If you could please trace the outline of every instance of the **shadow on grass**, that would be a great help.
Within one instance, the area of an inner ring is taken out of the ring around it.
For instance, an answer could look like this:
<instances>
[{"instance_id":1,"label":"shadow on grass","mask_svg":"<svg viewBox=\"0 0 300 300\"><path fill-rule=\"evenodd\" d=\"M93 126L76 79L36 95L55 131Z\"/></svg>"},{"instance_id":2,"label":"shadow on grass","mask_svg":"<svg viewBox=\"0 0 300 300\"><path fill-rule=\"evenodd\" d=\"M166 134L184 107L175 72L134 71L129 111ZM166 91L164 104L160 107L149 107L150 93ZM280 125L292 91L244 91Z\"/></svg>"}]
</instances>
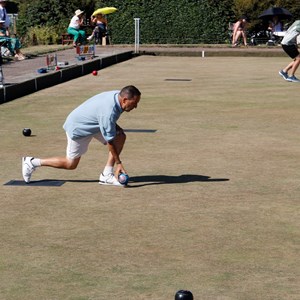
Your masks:
<instances>
[{"instance_id":1,"label":"shadow on grass","mask_svg":"<svg viewBox=\"0 0 300 300\"><path fill-rule=\"evenodd\" d=\"M127 186L131 188L144 186L149 185L171 184L185 183L196 182L214 182L229 181L229 179L225 178L212 178L209 176L200 175L188 174L183 174L178 176L160 175L150 175L131 177L129 183L133 183L136 185L131 186ZM135 183L141 183L137 185Z\"/></svg>"},{"instance_id":2,"label":"shadow on grass","mask_svg":"<svg viewBox=\"0 0 300 300\"><path fill-rule=\"evenodd\" d=\"M170 184L174 184L194 182L213 182L230 181L226 178L212 178L208 176L200 175L186 174L177 176L161 175L150 175L130 177L129 184L135 184L133 185L128 185L128 188L133 188L151 185ZM55 179L44 179L42 180L32 181L29 183L24 182L23 180L11 180L3 185L20 186L53 186L57 187L62 186L65 182L78 183L98 183L100 180L71 180L65 179L67 180Z\"/></svg>"}]
</instances>

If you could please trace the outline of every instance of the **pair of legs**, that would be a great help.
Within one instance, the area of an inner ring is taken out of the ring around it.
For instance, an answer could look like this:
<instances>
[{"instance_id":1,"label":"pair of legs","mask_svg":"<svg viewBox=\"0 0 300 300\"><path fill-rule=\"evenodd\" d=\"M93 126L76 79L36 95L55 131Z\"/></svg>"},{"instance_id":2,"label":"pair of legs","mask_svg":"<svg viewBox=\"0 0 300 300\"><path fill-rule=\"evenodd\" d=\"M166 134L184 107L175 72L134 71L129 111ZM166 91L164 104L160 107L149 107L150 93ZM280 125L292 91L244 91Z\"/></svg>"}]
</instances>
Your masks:
<instances>
[{"instance_id":1,"label":"pair of legs","mask_svg":"<svg viewBox=\"0 0 300 300\"><path fill-rule=\"evenodd\" d=\"M287 65L284 69L279 72L279 73L285 80L295 82L300 82L300 80L295 77L295 74L300 64L300 54L296 45L282 45L283 50L287 53L286 54L290 56L293 60L292 62Z\"/></svg>"},{"instance_id":2,"label":"pair of legs","mask_svg":"<svg viewBox=\"0 0 300 300\"><path fill-rule=\"evenodd\" d=\"M246 47L247 45L247 39L246 34L244 30L237 30L235 34L233 36L232 42L233 46L237 46L238 42L241 37L243 38L243 42Z\"/></svg>"},{"instance_id":3,"label":"pair of legs","mask_svg":"<svg viewBox=\"0 0 300 300\"><path fill-rule=\"evenodd\" d=\"M290 70L290 76L295 76L295 73L299 66L300 62L300 55L298 55L291 63L286 66L283 70L285 73L289 73Z\"/></svg>"},{"instance_id":4,"label":"pair of legs","mask_svg":"<svg viewBox=\"0 0 300 300\"><path fill-rule=\"evenodd\" d=\"M64 169L68 170L72 170L76 169L80 161L81 157L87 150L89 144L93 137L90 137L90 139L85 140L83 145L81 148L80 140L77 141L73 141L68 137L67 155L64 157L57 157L45 158L40 160L41 166L45 166ZM126 137L125 133L122 131L117 135L115 139L115 143L117 150L118 154L120 154L122 150L125 143ZM113 167L115 163L114 159L111 153L109 152L107 161L106 166ZM94 138L106 145L102 135L95 135ZM76 145L72 144L75 142ZM74 148L75 145L75 149Z\"/></svg>"},{"instance_id":5,"label":"pair of legs","mask_svg":"<svg viewBox=\"0 0 300 300\"><path fill-rule=\"evenodd\" d=\"M73 45L75 46L79 43L83 43L81 42L85 41L85 32L84 30L76 29L71 27L70 26L67 30L68 33L74 36L74 40Z\"/></svg>"},{"instance_id":6,"label":"pair of legs","mask_svg":"<svg viewBox=\"0 0 300 300\"><path fill-rule=\"evenodd\" d=\"M11 55L14 55L16 59L21 60L25 59L25 57L21 51L20 48L21 48L21 44L19 39L17 38L5 37L1 37L0 39L0 43L1 42L5 43L5 45L8 49L10 51Z\"/></svg>"},{"instance_id":7,"label":"pair of legs","mask_svg":"<svg viewBox=\"0 0 300 300\"><path fill-rule=\"evenodd\" d=\"M22 174L25 182L29 184L33 171L38 167L44 167L42 166L64 169L68 170L72 170L76 169L80 161L81 157L88 149L89 144L94 137L103 144L104 144L105 146L106 142L100 133L94 135L75 140L72 140L67 134L68 143L65 157L36 158L30 157L23 157L22 162ZM113 171L115 161L111 153L109 151L107 162L102 174L101 174L99 179L99 183L104 184L117 185L122 186L115 177ZM123 130L119 130L114 140L114 144L116 148L117 153L120 154L122 150L126 140L126 136Z\"/></svg>"},{"instance_id":8,"label":"pair of legs","mask_svg":"<svg viewBox=\"0 0 300 300\"><path fill-rule=\"evenodd\" d=\"M93 31L91 35L86 39L91 40L95 37L96 38L96 42L100 40L101 39L105 36L107 31L106 26L105 24L101 23L102 24L98 24Z\"/></svg>"}]
</instances>

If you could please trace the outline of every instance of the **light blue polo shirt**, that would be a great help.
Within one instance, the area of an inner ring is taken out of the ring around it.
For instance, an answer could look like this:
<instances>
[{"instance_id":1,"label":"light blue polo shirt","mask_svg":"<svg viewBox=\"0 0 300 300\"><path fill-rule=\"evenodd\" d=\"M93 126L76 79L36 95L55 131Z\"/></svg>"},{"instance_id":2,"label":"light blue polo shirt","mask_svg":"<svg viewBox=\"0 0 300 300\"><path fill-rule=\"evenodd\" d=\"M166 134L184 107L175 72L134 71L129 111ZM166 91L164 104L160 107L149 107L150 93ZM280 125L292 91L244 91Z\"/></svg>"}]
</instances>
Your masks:
<instances>
[{"instance_id":1,"label":"light blue polo shirt","mask_svg":"<svg viewBox=\"0 0 300 300\"><path fill-rule=\"evenodd\" d=\"M71 139L76 139L89 136L101 132L106 141L112 141L116 135L116 123L123 111L118 100L118 96L120 91L116 90L117 91L109 91L98 94L88 99L70 113L65 122L63 127Z\"/></svg>"}]
</instances>

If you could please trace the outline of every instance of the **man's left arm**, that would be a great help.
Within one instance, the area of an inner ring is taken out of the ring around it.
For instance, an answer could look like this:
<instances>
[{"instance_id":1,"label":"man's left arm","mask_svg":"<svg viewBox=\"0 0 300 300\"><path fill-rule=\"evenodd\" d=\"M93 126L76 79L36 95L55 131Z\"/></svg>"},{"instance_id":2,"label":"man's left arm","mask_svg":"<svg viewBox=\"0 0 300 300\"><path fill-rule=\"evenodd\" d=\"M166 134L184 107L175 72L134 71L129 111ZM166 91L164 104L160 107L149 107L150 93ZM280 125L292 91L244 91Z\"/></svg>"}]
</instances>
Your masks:
<instances>
[{"instance_id":1,"label":"man's left arm","mask_svg":"<svg viewBox=\"0 0 300 300\"><path fill-rule=\"evenodd\" d=\"M120 173L124 173L127 174L126 170L124 168L121 160L117 150L117 147L114 140L107 142L108 148L114 159L116 166L115 175L116 179Z\"/></svg>"}]
</instances>

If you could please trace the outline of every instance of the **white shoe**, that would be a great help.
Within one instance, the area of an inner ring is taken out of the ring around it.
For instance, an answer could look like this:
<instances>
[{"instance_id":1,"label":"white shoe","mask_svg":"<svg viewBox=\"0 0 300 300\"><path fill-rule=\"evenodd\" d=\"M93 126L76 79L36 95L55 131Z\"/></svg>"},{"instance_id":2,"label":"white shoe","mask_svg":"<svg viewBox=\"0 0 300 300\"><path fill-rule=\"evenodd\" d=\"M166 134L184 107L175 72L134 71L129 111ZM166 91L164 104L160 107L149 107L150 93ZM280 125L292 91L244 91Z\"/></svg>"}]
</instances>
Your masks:
<instances>
[{"instance_id":1,"label":"white shoe","mask_svg":"<svg viewBox=\"0 0 300 300\"><path fill-rule=\"evenodd\" d=\"M112 185L122 187L124 187L125 186L121 184L115 177L113 173L111 173L105 176L102 172L99 179L99 184L106 185Z\"/></svg>"},{"instance_id":2,"label":"white shoe","mask_svg":"<svg viewBox=\"0 0 300 300\"><path fill-rule=\"evenodd\" d=\"M86 38L88 39L86 40L90 41L95 37L92 35Z\"/></svg>"},{"instance_id":3,"label":"white shoe","mask_svg":"<svg viewBox=\"0 0 300 300\"><path fill-rule=\"evenodd\" d=\"M32 174L35 170L35 167L32 165L31 160L34 158L32 157L23 157L22 160L22 174L25 182L28 183L30 182L30 179Z\"/></svg>"}]
</instances>

